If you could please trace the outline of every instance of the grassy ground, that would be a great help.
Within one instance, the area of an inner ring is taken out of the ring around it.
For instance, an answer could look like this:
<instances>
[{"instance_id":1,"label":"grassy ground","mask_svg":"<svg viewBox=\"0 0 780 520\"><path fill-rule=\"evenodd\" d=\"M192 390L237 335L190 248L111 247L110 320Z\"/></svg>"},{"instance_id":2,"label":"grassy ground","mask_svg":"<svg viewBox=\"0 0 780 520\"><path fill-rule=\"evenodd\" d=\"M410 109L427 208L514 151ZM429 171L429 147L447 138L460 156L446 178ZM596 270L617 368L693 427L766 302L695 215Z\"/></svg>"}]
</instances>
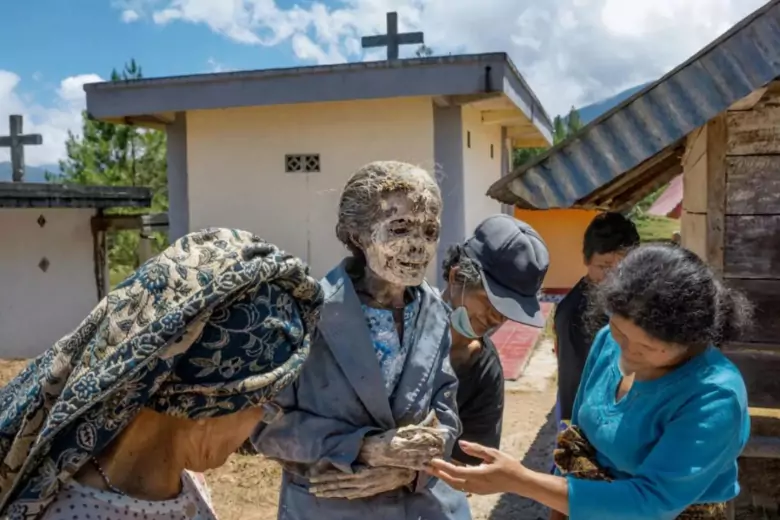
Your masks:
<instances>
[{"instance_id":1,"label":"grassy ground","mask_svg":"<svg viewBox=\"0 0 780 520\"><path fill-rule=\"evenodd\" d=\"M634 219L634 220L641 238L643 242L648 242L664 240L665 241L671 240L674 232L680 231L680 222L679 220L662 217L657 217L645 215Z\"/></svg>"}]
</instances>

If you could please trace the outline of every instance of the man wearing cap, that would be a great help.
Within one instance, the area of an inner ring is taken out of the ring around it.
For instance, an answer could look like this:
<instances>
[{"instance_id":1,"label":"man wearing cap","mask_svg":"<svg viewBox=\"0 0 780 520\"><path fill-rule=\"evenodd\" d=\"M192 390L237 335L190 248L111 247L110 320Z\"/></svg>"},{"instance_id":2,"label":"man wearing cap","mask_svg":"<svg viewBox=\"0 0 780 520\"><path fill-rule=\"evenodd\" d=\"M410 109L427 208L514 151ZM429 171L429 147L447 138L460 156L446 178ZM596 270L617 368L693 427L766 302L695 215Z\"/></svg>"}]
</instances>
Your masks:
<instances>
[{"instance_id":1,"label":"man wearing cap","mask_svg":"<svg viewBox=\"0 0 780 520\"><path fill-rule=\"evenodd\" d=\"M539 328L545 324L538 297L549 262L548 251L541 237L531 226L508 215L500 214L488 218L478 226L473 236L463 244L454 246L449 249L443 262L443 276L448 285L441 298L452 307L451 321L452 343L451 362L459 381L457 401L463 432L460 439L498 449L501 435L504 400L504 377L496 349L490 338L491 333L508 320ZM456 443L452 459L465 464L479 464L481 461L465 454Z\"/></svg>"}]
</instances>

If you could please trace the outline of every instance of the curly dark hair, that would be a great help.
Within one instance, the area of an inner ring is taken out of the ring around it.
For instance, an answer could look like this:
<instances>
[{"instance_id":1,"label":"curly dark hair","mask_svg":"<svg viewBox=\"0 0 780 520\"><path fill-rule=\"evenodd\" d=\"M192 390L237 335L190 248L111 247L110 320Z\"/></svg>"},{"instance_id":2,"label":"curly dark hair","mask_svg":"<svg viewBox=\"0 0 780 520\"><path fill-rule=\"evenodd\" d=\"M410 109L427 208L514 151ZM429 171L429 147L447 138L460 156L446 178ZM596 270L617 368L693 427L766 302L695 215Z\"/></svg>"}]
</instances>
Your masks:
<instances>
[{"instance_id":1,"label":"curly dark hair","mask_svg":"<svg viewBox=\"0 0 780 520\"><path fill-rule=\"evenodd\" d=\"M460 285L468 289L482 287L482 277L481 270L478 263L465 254L464 249L462 245L456 245L448 248L442 263L442 270L444 281L449 282L450 274L453 268L457 267L459 268L455 275L455 281Z\"/></svg>"},{"instance_id":2,"label":"curly dark hair","mask_svg":"<svg viewBox=\"0 0 780 520\"><path fill-rule=\"evenodd\" d=\"M594 254L605 254L618 252L638 246L640 242L640 237L634 223L619 213L608 212L596 216L588 226L584 234L583 247L583 254L586 260L590 261Z\"/></svg>"},{"instance_id":3,"label":"curly dark hair","mask_svg":"<svg viewBox=\"0 0 780 520\"><path fill-rule=\"evenodd\" d=\"M688 347L709 345L720 346L724 343L737 340L749 329L752 321L753 306L742 294L726 287L697 255L679 246L654 244L639 247L631 251L604 283L593 289L594 303L599 313L611 313L629 320L655 339Z\"/></svg>"}]
</instances>

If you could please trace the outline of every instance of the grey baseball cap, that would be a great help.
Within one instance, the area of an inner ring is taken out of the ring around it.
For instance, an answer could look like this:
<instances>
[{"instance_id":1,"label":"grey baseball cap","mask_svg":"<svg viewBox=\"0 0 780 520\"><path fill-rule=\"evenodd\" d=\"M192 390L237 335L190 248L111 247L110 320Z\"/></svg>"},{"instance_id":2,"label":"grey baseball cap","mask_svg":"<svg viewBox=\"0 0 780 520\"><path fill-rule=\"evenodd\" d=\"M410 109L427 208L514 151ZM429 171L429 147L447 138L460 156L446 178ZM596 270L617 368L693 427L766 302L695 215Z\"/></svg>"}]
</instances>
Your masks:
<instances>
[{"instance_id":1,"label":"grey baseball cap","mask_svg":"<svg viewBox=\"0 0 780 520\"><path fill-rule=\"evenodd\" d=\"M473 236L466 241L464 247L465 254L480 265L482 271L483 285L490 301L497 311L509 320L536 327L544 326L544 319L538 298L541 287L549 266L549 254L546 246L540 235L528 224L505 214L499 214L488 218L478 225Z\"/></svg>"}]
</instances>

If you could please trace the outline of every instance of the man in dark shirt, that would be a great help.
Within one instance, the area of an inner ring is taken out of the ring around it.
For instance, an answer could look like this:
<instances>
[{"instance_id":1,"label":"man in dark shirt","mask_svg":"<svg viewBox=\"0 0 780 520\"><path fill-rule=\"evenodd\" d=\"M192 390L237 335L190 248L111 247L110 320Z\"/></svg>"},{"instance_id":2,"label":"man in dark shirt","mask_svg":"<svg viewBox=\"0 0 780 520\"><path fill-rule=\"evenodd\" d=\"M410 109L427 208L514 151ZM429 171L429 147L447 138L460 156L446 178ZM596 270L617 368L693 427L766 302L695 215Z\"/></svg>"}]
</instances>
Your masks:
<instances>
[{"instance_id":1,"label":"man in dark shirt","mask_svg":"<svg viewBox=\"0 0 780 520\"><path fill-rule=\"evenodd\" d=\"M441 298L452 307L451 324L452 341L451 362L459 381L457 403L463 430L460 439L498 449L500 442L504 402L504 378L496 347L488 336L507 320L513 321L536 327L544 326L544 320L537 297L550 262L547 249L539 234L526 223L504 214L488 218L477 227L475 234L462 245L450 247L443 262L443 274L448 285ZM465 454L456 443L452 457L456 462L478 465L480 460Z\"/></svg>"},{"instance_id":2,"label":"man in dark shirt","mask_svg":"<svg viewBox=\"0 0 780 520\"><path fill-rule=\"evenodd\" d=\"M587 312L589 305L589 289L595 284L602 282L608 274L622 259L631 248L639 245L640 239L635 225L621 214L615 213L606 213L596 216L586 230L583 243L583 257L587 272L586 276L579 281L558 305L555 311L554 322L556 338L556 352L558 360L558 419L564 421L571 421L572 410L584 367L594 335L601 328L607 324L608 318Z\"/></svg>"}]
</instances>

